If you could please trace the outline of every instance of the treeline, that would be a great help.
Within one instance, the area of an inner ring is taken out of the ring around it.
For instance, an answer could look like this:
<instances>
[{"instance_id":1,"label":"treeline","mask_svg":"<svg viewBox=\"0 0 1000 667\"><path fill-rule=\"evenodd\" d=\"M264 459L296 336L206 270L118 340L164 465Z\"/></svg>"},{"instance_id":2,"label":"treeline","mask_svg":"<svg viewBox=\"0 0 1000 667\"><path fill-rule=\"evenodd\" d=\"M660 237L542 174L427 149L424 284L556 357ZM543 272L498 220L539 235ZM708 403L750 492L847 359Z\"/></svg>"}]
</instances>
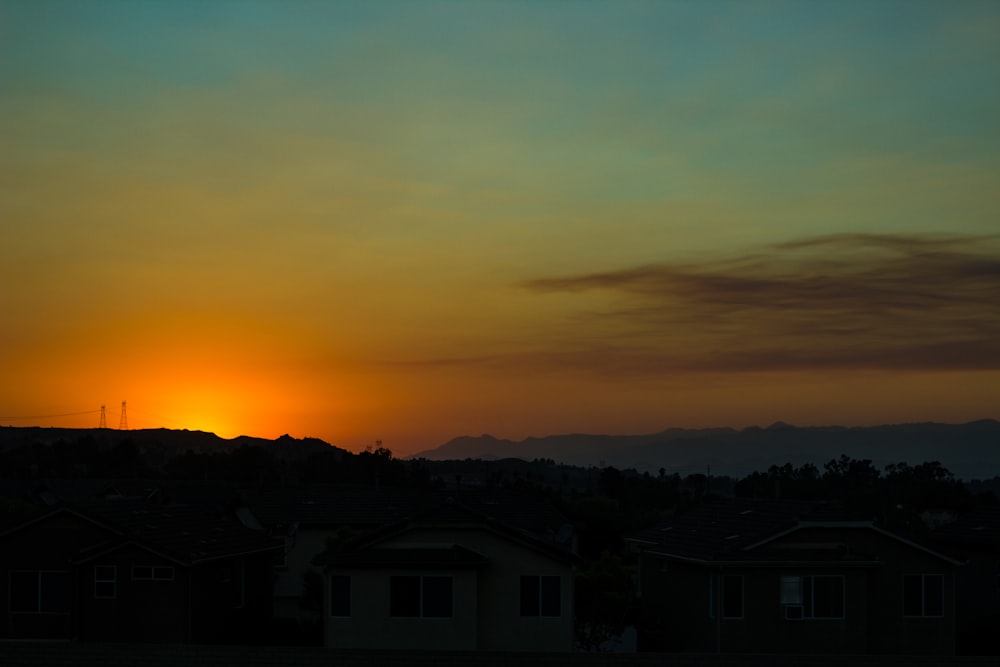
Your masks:
<instances>
[{"instance_id":1,"label":"treeline","mask_svg":"<svg viewBox=\"0 0 1000 667\"><path fill-rule=\"evenodd\" d=\"M398 486L431 487L433 483L429 470L419 461L405 461L394 457L390 449L380 446L370 447L356 454L333 449L311 453L299 459L287 460L277 457L273 452L263 447L244 445L228 453L206 453L187 450L164 465L164 473L168 478L182 480L213 480L244 483L341 483Z\"/></svg>"},{"instance_id":2,"label":"treeline","mask_svg":"<svg viewBox=\"0 0 1000 667\"><path fill-rule=\"evenodd\" d=\"M997 505L997 496L990 492L973 493L965 483L936 461L911 465L905 462L887 465L881 471L868 459L855 459L842 456L826 463L822 472L811 463L796 467L789 464L772 466L765 472L756 472L738 481L734 487L735 495L743 497L768 497L815 501L822 500L835 500L842 505L845 511L859 517L872 519L880 526L902 534L916 537L928 530L929 514L961 514L979 507Z\"/></svg>"},{"instance_id":3,"label":"treeline","mask_svg":"<svg viewBox=\"0 0 1000 667\"><path fill-rule=\"evenodd\" d=\"M849 514L872 521L902 534L918 536L927 529L926 512L960 514L979 507L997 504L997 495L988 491L976 493L938 462L891 464L880 470L870 460L841 457L822 465L775 465L739 479L698 474L688 476L643 473L611 467L585 468L558 464L551 459L447 462L401 460L380 443L355 455L329 446L291 457L281 442L264 445L243 445L227 451L197 451L192 448L158 461L155 444L128 439L102 444L91 434L70 440L60 440L50 445L37 443L25 444L0 452L0 474L7 478L34 479L58 478L194 480L235 484L302 483L341 483L432 488L520 488L547 495L575 524L582 554L595 556L605 550L621 552L624 535L721 495L836 502Z\"/></svg>"},{"instance_id":4,"label":"treeline","mask_svg":"<svg viewBox=\"0 0 1000 667\"><path fill-rule=\"evenodd\" d=\"M71 440L60 439L51 444L36 443L26 444L0 451L0 476L15 479L117 479L186 480L245 484L260 483L325 483L384 484L394 486L423 486L432 484L430 472L419 462L404 461L394 457L389 449L379 446L354 454L331 447L296 457L279 456L281 443L268 446L244 444L233 449L208 452L188 449L158 465L152 462L162 454L155 446L126 438L113 444L103 444L90 434Z\"/></svg>"}]
</instances>

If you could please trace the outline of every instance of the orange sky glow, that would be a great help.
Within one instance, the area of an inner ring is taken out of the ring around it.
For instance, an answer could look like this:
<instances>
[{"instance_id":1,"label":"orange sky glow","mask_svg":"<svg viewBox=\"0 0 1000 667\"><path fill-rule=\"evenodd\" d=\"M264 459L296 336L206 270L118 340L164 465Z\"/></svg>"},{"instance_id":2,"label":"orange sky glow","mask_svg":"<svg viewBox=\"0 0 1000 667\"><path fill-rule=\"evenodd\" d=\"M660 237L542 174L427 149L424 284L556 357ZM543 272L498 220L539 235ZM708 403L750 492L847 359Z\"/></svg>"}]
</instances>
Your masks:
<instances>
[{"instance_id":1,"label":"orange sky glow","mask_svg":"<svg viewBox=\"0 0 1000 667\"><path fill-rule=\"evenodd\" d=\"M125 399L129 428L185 428L237 435L315 437L357 451L379 440L401 455L429 449L464 433L514 439L558 433L650 433L678 426L849 425L1000 418L1000 86L1000 10L991 3L767 3L723 2L524 3L66 2L0 0L0 425L96 427L102 403L113 428Z\"/></svg>"}]
</instances>

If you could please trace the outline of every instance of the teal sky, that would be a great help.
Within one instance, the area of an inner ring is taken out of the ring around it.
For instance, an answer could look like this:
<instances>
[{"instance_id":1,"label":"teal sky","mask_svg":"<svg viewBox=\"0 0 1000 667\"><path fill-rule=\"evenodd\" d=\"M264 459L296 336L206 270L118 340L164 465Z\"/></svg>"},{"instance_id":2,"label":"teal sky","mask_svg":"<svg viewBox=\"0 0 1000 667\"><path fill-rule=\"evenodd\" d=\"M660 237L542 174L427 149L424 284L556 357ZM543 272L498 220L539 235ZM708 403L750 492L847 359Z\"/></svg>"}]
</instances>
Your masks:
<instances>
[{"instance_id":1,"label":"teal sky","mask_svg":"<svg viewBox=\"0 0 1000 667\"><path fill-rule=\"evenodd\" d=\"M517 437L567 431L633 432L680 426L789 422L842 423L993 417L1000 386L1000 322L1000 252L1000 4L984 1L612 2L0 1L0 307L8 316L0 327L0 386L1 418L87 409L124 395L179 424L223 431L320 436L350 447L381 439L401 450L417 449L465 432Z\"/></svg>"}]
</instances>

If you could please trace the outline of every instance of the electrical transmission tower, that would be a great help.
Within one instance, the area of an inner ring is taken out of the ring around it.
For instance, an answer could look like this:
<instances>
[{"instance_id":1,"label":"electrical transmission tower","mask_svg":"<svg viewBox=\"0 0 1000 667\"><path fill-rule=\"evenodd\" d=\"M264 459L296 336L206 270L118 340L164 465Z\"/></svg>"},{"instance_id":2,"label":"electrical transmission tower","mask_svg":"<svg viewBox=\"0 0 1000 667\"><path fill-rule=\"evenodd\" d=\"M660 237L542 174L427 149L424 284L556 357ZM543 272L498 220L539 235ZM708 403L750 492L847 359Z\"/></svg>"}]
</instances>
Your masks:
<instances>
[{"instance_id":1,"label":"electrical transmission tower","mask_svg":"<svg viewBox=\"0 0 1000 667\"><path fill-rule=\"evenodd\" d=\"M106 416L106 407L103 403L101 406L100 413L99 429L107 429Z\"/></svg>"},{"instance_id":2,"label":"electrical transmission tower","mask_svg":"<svg viewBox=\"0 0 1000 667\"><path fill-rule=\"evenodd\" d=\"M126 403L123 399L121 406L121 412L120 417L119 430L128 430L128 426L126 412Z\"/></svg>"}]
</instances>

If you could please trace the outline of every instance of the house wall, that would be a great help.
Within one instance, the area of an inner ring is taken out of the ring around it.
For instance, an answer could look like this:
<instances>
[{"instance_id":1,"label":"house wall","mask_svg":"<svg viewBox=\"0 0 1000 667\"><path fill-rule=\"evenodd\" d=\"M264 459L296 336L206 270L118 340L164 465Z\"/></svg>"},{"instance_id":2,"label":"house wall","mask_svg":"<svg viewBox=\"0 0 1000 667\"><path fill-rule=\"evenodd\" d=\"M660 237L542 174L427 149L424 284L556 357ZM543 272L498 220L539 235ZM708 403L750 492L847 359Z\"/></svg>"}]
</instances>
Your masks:
<instances>
[{"instance_id":1,"label":"house wall","mask_svg":"<svg viewBox=\"0 0 1000 667\"><path fill-rule=\"evenodd\" d=\"M333 571L352 576L352 619L324 618L326 645L355 648L436 648L496 650L565 651L573 649L573 584L570 564L483 528L448 528L418 528L378 544L383 548L458 544L486 556L490 563L477 570L436 570L425 572L411 570ZM388 580L393 574L446 574L454 576L454 619L393 619L388 617ZM555 575L560 577L560 615L556 617L521 617L520 612L520 579L521 575ZM329 599L323 608L329 609Z\"/></svg>"},{"instance_id":2,"label":"house wall","mask_svg":"<svg viewBox=\"0 0 1000 667\"><path fill-rule=\"evenodd\" d=\"M854 568L806 567L781 567L776 568L726 568L713 574L717 579L724 575L738 574L744 577L744 619L725 620L721 623L723 651L730 652L860 653L867 651L869 570ZM786 619L780 598L780 582L782 576L843 576L844 594L844 613L841 619L810 619L794 620Z\"/></svg>"},{"instance_id":3,"label":"house wall","mask_svg":"<svg viewBox=\"0 0 1000 667\"><path fill-rule=\"evenodd\" d=\"M964 563L957 570L956 604L957 652L964 655L1000 655L1000 633L996 632L1000 625L1000 545L964 545L944 544L940 545Z\"/></svg>"},{"instance_id":4,"label":"house wall","mask_svg":"<svg viewBox=\"0 0 1000 667\"><path fill-rule=\"evenodd\" d=\"M80 618L79 637L85 641L159 642L182 642L188 638L187 613L189 602L189 571L171 561L136 547L125 547L79 567L79 592L83 613ZM105 566L115 566L115 598L98 598L95 593L95 569ZM132 571L134 566L170 568L173 577L168 580L144 580L135 578Z\"/></svg>"},{"instance_id":5,"label":"house wall","mask_svg":"<svg viewBox=\"0 0 1000 667\"><path fill-rule=\"evenodd\" d=\"M716 567L667 561L665 572L663 558L644 555L642 563L642 598L645 611L640 650L714 652L864 653L867 649L868 605L868 573L861 569L802 568ZM818 619L786 620L780 598L780 578L794 575L839 575L844 577L845 607L843 619ZM743 577L743 618L723 618L719 611L722 607L722 578L728 574Z\"/></svg>"},{"instance_id":6,"label":"house wall","mask_svg":"<svg viewBox=\"0 0 1000 667\"><path fill-rule=\"evenodd\" d=\"M660 557L642 553L639 558L640 594L641 614L637 641L639 651L663 651L714 652L716 648L715 637L716 624L709 614L709 579L711 572L705 567L677 561L667 561Z\"/></svg>"},{"instance_id":7,"label":"house wall","mask_svg":"<svg viewBox=\"0 0 1000 667\"><path fill-rule=\"evenodd\" d=\"M719 567L664 559L644 552L640 557L642 616L639 641L640 650L716 652L953 654L955 645L955 619L954 568L942 559L869 529L803 529L766 546L784 549L834 543L847 545L858 554L875 554L883 564L877 567L856 567L755 565ZM793 575L839 575L844 577L844 619L785 620L780 598L780 577ZM940 574L944 576L944 616L940 618L906 618L903 614L902 574ZM742 619L726 619L709 614L709 590L714 590L714 609L721 609L721 576L742 575L744 587L744 610ZM715 588L710 589L710 579L715 579Z\"/></svg>"},{"instance_id":8,"label":"house wall","mask_svg":"<svg viewBox=\"0 0 1000 667\"><path fill-rule=\"evenodd\" d=\"M443 570L392 569L388 570L346 571L332 571L332 574L351 574L351 618L325 617L325 646L339 648L365 648L471 650L477 648L477 585L475 571ZM453 576L453 618L399 618L389 616L389 577L414 575ZM328 599L325 608L330 608ZM330 596L327 588L325 595Z\"/></svg>"},{"instance_id":9,"label":"house wall","mask_svg":"<svg viewBox=\"0 0 1000 667\"><path fill-rule=\"evenodd\" d=\"M304 609L302 603L304 592L304 575L311 571L321 576L322 570L312 564L312 560L326 549L326 540L336 535L338 531L331 529L300 528L296 533L287 554L285 567L277 570L274 577L273 594L275 600L274 613L276 617L293 619L298 622L318 621L321 611Z\"/></svg>"},{"instance_id":10,"label":"house wall","mask_svg":"<svg viewBox=\"0 0 1000 667\"><path fill-rule=\"evenodd\" d=\"M34 614L14 613L10 612L10 573L17 570L38 571L70 571L76 583L78 575L68 561L68 554L105 540L114 535L109 530L73 514L64 512L56 514L0 538L0 638L75 638L78 634L78 621L81 616L81 605L84 600L81 596L79 586L74 583L70 592L69 612L57 614Z\"/></svg>"},{"instance_id":11,"label":"house wall","mask_svg":"<svg viewBox=\"0 0 1000 667\"><path fill-rule=\"evenodd\" d=\"M936 556L911 545L870 529L804 528L767 545L782 548L793 548L797 545L820 543L839 543L847 545L856 553L875 555L884 565L870 571L868 582L868 613L869 627L866 653L954 654L956 626L956 567ZM943 618L909 618L903 615L903 578L904 574L939 574L943 576L944 588Z\"/></svg>"},{"instance_id":12,"label":"house wall","mask_svg":"<svg viewBox=\"0 0 1000 667\"><path fill-rule=\"evenodd\" d=\"M271 587L273 574L273 554L266 553L232 558L196 564L192 569L192 640L199 643L259 643L272 616L273 604Z\"/></svg>"}]
</instances>

